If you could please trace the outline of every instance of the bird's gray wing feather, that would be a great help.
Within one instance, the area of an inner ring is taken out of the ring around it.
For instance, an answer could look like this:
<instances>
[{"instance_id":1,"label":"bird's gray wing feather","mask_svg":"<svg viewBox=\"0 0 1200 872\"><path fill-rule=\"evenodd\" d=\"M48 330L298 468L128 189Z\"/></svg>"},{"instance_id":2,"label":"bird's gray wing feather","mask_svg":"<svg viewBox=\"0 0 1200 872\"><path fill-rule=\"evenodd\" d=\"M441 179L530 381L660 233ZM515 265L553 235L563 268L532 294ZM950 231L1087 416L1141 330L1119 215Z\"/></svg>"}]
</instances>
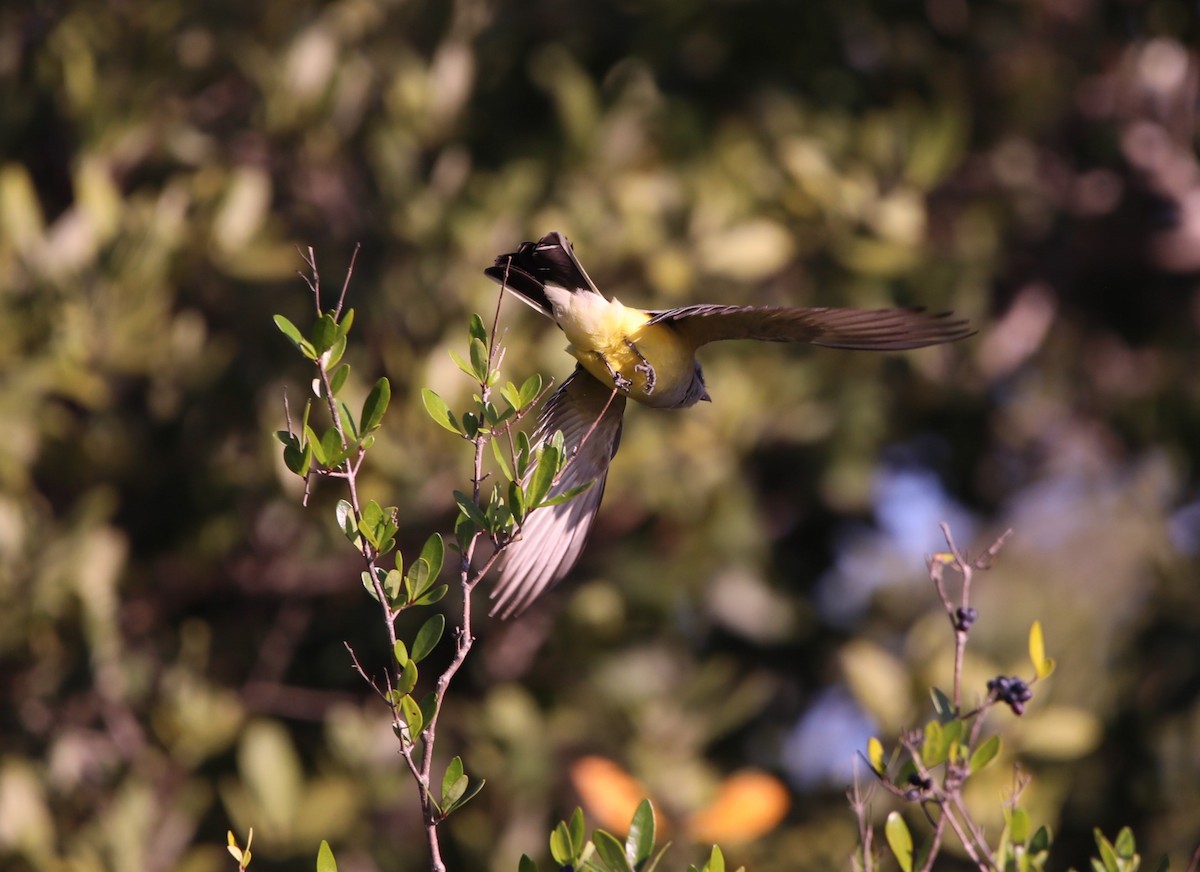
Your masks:
<instances>
[{"instance_id":1,"label":"bird's gray wing feather","mask_svg":"<svg viewBox=\"0 0 1200 872\"><path fill-rule=\"evenodd\" d=\"M887 309L755 307L720 305L695 305L651 313L651 324L670 324L698 346L713 341L732 339L750 339L781 342L804 342L825 347L866 350L904 350L955 341L971 335L975 332L965 319L957 318L950 312L931 313L919 308Z\"/></svg>"},{"instance_id":2,"label":"bird's gray wing feather","mask_svg":"<svg viewBox=\"0 0 1200 872\"><path fill-rule=\"evenodd\" d=\"M567 502L531 511L521 527L520 537L507 547L497 582L490 595L494 601L491 614L507 618L520 613L546 590L562 579L573 567L583 549L602 498L608 467L618 448L626 398L603 385L579 366L551 397L541 415L534 436L535 445L561 429L569 464L548 495L555 496L590 482L589 488Z\"/></svg>"}]
</instances>

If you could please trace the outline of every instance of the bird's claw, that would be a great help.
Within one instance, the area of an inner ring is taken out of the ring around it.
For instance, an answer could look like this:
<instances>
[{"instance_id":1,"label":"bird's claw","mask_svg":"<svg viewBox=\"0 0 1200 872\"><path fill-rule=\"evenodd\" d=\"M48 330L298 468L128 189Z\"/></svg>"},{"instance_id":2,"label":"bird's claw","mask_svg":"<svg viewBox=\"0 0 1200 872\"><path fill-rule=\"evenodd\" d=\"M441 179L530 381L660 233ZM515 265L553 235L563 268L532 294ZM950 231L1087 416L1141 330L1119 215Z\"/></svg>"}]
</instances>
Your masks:
<instances>
[{"instance_id":1,"label":"bird's claw","mask_svg":"<svg viewBox=\"0 0 1200 872\"><path fill-rule=\"evenodd\" d=\"M635 371L641 372L645 373L646 378L645 382L645 393L648 395L652 393L656 384L656 373L654 367L647 362L635 365Z\"/></svg>"},{"instance_id":2,"label":"bird's claw","mask_svg":"<svg viewBox=\"0 0 1200 872\"><path fill-rule=\"evenodd\" d=\"M613 370L613 379L614 385L619 391L628 392L632 389L632 381L628 378Z\"/></svg>"},{"instance_id":3,"label":"bird's claw","mask_svg":"<svg viewBox=\"0 0 1200 872\"><path fill-rule=\"evenodd\" d=\"M640 362L634 367L635 372L641 372L645 374L645 394L650 395L653 391L656 385L656 373L654 368L641 353L633 341L626 339L626 343L629 348L637 357Z\"/></svg>"}]
</instances>

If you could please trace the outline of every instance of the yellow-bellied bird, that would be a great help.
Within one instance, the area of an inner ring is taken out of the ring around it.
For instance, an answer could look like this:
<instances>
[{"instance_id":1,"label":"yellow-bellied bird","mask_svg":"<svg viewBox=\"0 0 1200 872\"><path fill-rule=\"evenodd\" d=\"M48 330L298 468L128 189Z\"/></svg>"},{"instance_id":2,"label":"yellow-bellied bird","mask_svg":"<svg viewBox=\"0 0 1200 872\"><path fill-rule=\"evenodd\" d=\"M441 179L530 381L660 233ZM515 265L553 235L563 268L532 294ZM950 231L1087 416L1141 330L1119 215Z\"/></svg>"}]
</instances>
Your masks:
<instances>
[{"instance_id":1,"label":"yellow-bellied bird","mask_svg":"<svg viewBox=\"0 0 1200 872\"><path fill-rule=\"evenodd\" d=\"M701 345L718 340L737 339L806 343L833 348L876 350L903 350L956 341L974 333L968 322L948 312L932 314L919 309L802 308L705 304L655 311L626 307L617 298L606 298L589 278L563 234L552 232L536 242L524 242L516 252L502 255L484 272L526 303L555 321L569 340L568 352L579 361L573 373L553 394L540 415L533 443L562 430L569 463L550 496L587 483L592 486L570 501L532 512L521 527L519 538L508 546L494 590L492 613L507 617L520 613L573 567L585 544L602 497L608 467L618 448L626 397L652 407L676 409L710 400L695 352Z\"/></svg>"}]
</instances>

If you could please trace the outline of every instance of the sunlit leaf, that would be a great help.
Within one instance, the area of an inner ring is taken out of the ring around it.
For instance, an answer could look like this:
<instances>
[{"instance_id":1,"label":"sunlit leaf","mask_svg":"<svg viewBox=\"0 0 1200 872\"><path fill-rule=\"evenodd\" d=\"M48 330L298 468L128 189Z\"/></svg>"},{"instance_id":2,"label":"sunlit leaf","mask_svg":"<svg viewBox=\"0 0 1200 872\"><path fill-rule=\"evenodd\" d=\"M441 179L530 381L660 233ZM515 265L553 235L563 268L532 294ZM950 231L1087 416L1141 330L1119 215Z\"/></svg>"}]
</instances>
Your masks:
<instances>
[{"instance_id":1,"label":"sunlit leaf","mask_svg":"<svg viewBox=\"0 0 1200 872\"><path fill-rule=\"evenodd\" d=\"M463 433L455 417L447 405L438 394L428 388L424 388L421 393L424 406L432 419L443 428L461 436Z\"/></svg>"},{"instance_id":2,"label":"sunlit leaf","mask_svg":"<svg viewBox=\"0 0 1200 872\"><path fill-rule=\"evenodd\" d=\"M1040 621L1034 621L1031 627L1028 640L1029 656L1032 664L1036 672L1040 675L1041 670L1046 659L1042 627Z\"/></svg>"},{"instance_id":3,"label":"sunlit leaf","mask_svg":"<svg viewBox=\"0 0 1200 872\"><path fill-rule=\"evenodd\" d=\"M974 750L970 758L969 767L971 773L976 773L982 770L998 756L1001 748L1001 739L999 735L993 735Z\"/></svg>"},{"instance_id":4,"label":"sunlit leaf","mask_svg":"<svg viewBox=\"0 0 1200 872\"><path fill-rule=\"evenodd\" d=\"M649 858L653 851L655 840L655 820L652 806L648 799L643 799L636 809L631 822L625 845L625 853L631 864L637 866Z\"/></svg>"},{"instance_id":5,"label":"sunlit leaf","mask_svg":"<svg viewBox=\"0 0 1200 872\"><path fill-rule=\"evenodd\" d=\"M398 706L402 720L407 728L409 741L416 742L424 726L423 714L419 706L410 694L406 694L399 702Z\"/></svg>"},{"instance_id":6,"label":"sunlit leaf","mask_svg":"<svg viewBox=\"0 0 1200 872\"><path fill-rule=\"evenodd\" d=\"M382 377L376 383L366 398L362 411L360 433L368 433L374 431L381 425L382 420L390 401L391 394L390 383L386 377Z\"/></svg>"},{"instance_id":7,"label":"sunlit leaf","mask_svg":"<svg viewBox=\"0 0 1200 872\"><path fill-rule=\"evenodd\" d=\"M900 867L903 872L912 872L913 866L913 841L908 826L899 812L893 811L888 814L885 826L885 834L888 844Z\"/></svg>"},{"instance_id":8,"label":"sunlit leaf","mask_svg":"<svg viewBox=\"0 0 1200 872\"><path fill-rule=\"evenodd\" d=\"M337 872L337 864L333 853L327 841L322 839L319 847L316 865L316 872Z\"/></svg>"},{"instance_id":9,"label":"sunlit leaf","mask_svg":"<svg viewBox=\"0 0 1200 872\"><path fill-rule=\"evenodd\" d=\"M479 382L486 382L488 378L488 354L485 342L474 337L469 344L469 351L473 374Z\"/></svg>"},{"instance_id":10,"label":"sunlit leaf","mask_svg":"<svg viewBox=\"0 0 1200 872\"><path fill-rule=\"evenodd\" d=\"M279 330L307 357L311 360L315 360L318 354L311 342L304 338L299 329L288 319L282 315L274 315L274 321Z\"/></svg>"},{"instance_id":11,"label":"sunlit leaf","mask_svg":"<svg viewBox=\"0 0 1200 872\"><path fill-rule=\"evenodd\" d=\"M319 356L330 349L338 337L338 332L336 323L331 314L323 313L314 324L312 335L312 343Z\"/></svg>"},{"instance_id":12,"label":"sunlit leaf","mask_svg":"<svg viewBox=\"0 0 1200 872\"><path fill-rule=\"evenodd\" d=\"M443 808L450 806L464 793L467 785L467 780L464 772L464 768L460 757L454 756L448 765L443 777L441 788L441 795Z\"/></svg>"},{"instance_id":13,"label":"sunlit leaf","mask_svg":"<svg viewBox=\"0 0 1200 872\"><path fill-rule=\"evenodd\" d=\"M868 759L875 772L881 775L885 772L884 750L881 742L875 737L871 737L868 742Z\"/></svg>"},{"instance_id":14,"label":"sunlit leaf","mask_svg":"<svg viewBox=\"0 0 1200 872\"><path fill-rule=\"evenodd\" d=\"M395 691L401 694L410 694L415 687L418 679L418 670L416 662L410 658L404 666L398 679Z\"/></svg>"},{"instance_id":15,"label":"sunlit leaf","mask_svg":"<svg viewBox=\"0 0 1200 872\"><path fill-rule=\"evenodd\" d=\"M632 872L632 868L626 856L623 845L611 834L603 830L596 830L593 834L592 841L598 855L607 870L611 872Z\"/></svg>"},{"instance_id":16,"label":"sunlit leaf","mask_svg":"<svg viewBox=\"0 0 1200 872\"><path fill-rule=\"evenodd\" d=\"M469 334L470 338L486 344L488 335L487 329L480 315L476 313L472 313L469 320Z\"/></svg>"}]
</instances>

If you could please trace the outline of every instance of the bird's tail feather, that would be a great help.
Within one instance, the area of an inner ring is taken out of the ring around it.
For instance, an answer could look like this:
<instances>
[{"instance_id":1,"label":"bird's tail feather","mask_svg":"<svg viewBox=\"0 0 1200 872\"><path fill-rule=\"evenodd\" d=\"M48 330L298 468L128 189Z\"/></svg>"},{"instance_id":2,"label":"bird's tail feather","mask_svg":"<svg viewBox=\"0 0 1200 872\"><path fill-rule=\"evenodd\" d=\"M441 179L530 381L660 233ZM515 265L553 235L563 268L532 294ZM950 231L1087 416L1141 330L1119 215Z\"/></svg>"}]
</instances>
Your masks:
<instances>
[{"instance_id":1,"label":"bird's tail feather","mask_svg":"<svg viewBox=\"0 0 1200 872\"><path fill-rule=\"evenodd\" d=\"M549 284L574 292L600 293L576 257L569 242L563 234L552 231L536 242L524 242L516 252L500 255L492 266L485 270L486 275L504 286L534 308L552 318L552 309L544 287Z\"/></svg>"}]
</instances>

